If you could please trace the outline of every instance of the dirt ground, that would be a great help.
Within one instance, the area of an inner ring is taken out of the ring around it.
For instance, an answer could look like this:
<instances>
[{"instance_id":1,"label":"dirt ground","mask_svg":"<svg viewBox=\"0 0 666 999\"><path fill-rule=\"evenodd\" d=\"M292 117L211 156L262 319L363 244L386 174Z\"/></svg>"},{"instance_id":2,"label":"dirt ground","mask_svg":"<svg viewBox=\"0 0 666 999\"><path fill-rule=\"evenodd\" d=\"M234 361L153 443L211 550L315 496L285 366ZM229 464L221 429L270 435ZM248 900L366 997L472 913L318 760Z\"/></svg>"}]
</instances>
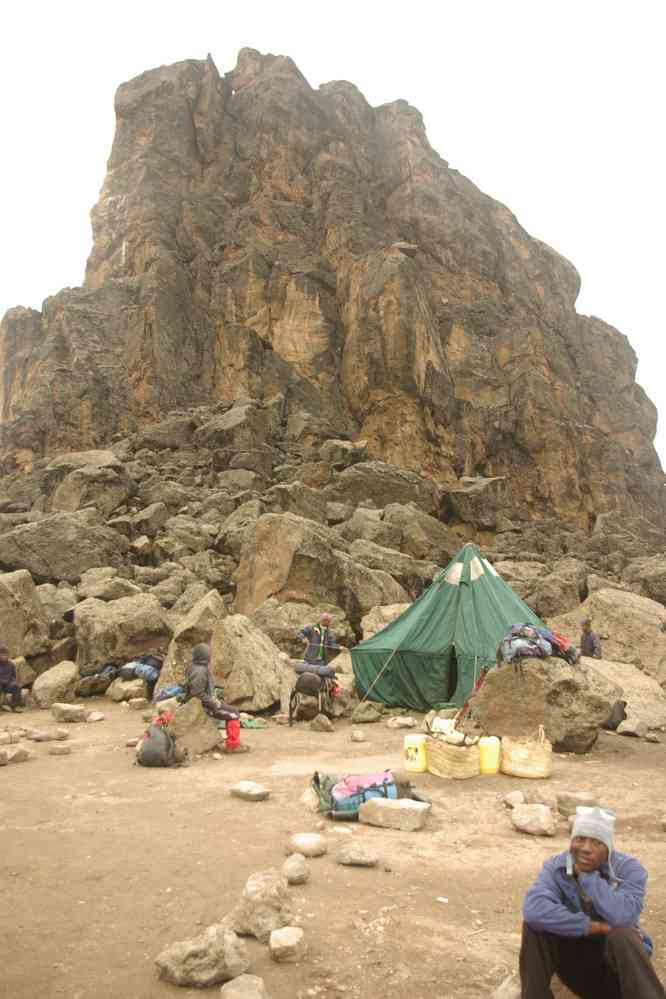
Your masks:
<instances>
[{"instance_id":1,"label":"dirt ground","mask_svg":"<svg viewBox=\"0 0 666 999\"><path fill-rule=\"evenodd\" d=\"M198 759L188 768L161 770L140 769L125 741L146 727L138 714L102 700L105 722L71 726L72 756L50 757L47 744L25 743L35 755L29 762L0 768L0 996L5 999L155 999L202 996L200 991L180 989L158 981L152 960L165 945L197 934L232 909L250 873L283 864L287 835L315 829L318 820L298 802L314 769L343 774L400 766L403 733L379 724L363 726L368 743L351 743L349 723L337 723L334 734L312 733L306 724L242 733L253 751L244 756ZM358 825L327 823L329 854L310 862L311 882L291 889L307 936L310 954L301 965L275 965L264 946L248 939L251 973L262 976L272 999L408 996L412 999L485 999L515 965L519 943L521 898L545 858L567 846L566 822L555 838L534 838L514 832L500 797L522 785L519 779L497 776L457 782L422 774L417 785L433 798L433 810L424 831L406 834ZM658 746L605 733L589 756L557 756L549 789L593 790L618 811L618 848L639 856L650 872L650 887L643 923L656 941L656 966L666 982L666 836L658 822L664 810L666 743ZM335 852L350 834L377 848L383 861L373 870L336 865ZM270 799L255 804L230 798L229 787L242 778L257 779L271 788ZM21 717L0 714L0 728L51 726L49 714L30 710Z\"/></svg>"}]
</instances>

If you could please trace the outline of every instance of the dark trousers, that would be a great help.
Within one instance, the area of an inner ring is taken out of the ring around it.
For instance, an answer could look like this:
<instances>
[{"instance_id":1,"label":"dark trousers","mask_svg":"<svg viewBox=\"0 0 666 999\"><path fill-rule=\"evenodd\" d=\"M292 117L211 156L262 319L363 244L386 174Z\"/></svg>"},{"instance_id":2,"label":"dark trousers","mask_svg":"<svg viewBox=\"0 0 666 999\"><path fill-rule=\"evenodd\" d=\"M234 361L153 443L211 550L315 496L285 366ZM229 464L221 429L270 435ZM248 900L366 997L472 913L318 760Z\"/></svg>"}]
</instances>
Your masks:
<instances>
[{"instance_id":1,"label":"dark trousers","mask_svg":"<svg viewBox=\"0 0 666 999\"><path fill-rule=\"evenodd\" d=\"M20 707L22 704L21 689L16 682L11 681L9 682L0 682L0 694L6 693L11 695L11 707Z\"/></svg>"},{"instance_id":2,"label":"dark trousers","mask_svg":"<svg viewBox=\"0 0 666 999\"><path fill-rule=\"evenodd\" d=\"M205 696L200 699L204 709L209 715L217 720L225 721L233 720L237 720L239 716L236 710L230 705L218 701L214 698L209 696Z\"/></svg>"},{"instance_id":3,"label":"dark trousers","mask_svg":"<svg viewBox=\"0 0 666 999\"><path fill-rule=\"evenodd\" d=\"M522 999L553 999L550 983L555 973L575 995L585 999L663 999L666 995L638 933L635 929L613 929L609 934L574 938L567 938L548 933L540 933L523 924L520 964Z\"/></svg>"}]
</instances>

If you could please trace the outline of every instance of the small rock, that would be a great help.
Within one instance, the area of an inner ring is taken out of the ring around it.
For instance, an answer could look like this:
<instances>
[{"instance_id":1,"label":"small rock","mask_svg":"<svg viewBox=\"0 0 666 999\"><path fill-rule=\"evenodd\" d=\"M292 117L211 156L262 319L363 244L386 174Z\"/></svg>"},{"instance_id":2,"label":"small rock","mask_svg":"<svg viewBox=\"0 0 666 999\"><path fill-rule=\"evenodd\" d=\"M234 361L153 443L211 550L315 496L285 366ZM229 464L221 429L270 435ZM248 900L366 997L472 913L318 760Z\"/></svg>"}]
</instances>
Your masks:
<instances>
[{"instance_id":1,"label":"small rock","mask_svg":"<svg viewBox=\"0 0 666 999\"><path fill-rule=\"evenodd\" d=\"M304 956L305 948L304 931L299 927L287 926L271 932L269 940L269 950L271 958L277 962L291 962L300 960Z\"/></svg>"},{"instance_id":2,"label":"small rock","mask_svg":"<svg viewBox=\"0 0 666 999\"><path fill-rule=\"evenodd\" d=\"M83 723L87 721L89 711L84 707L76 704L54 703L51 707L51 713L54 719L59 722L74 723Z\"/></svg>"},{"instance_id":3,"label":"small rock","mask_svg":"<svg viewBox=\"0 0 666 999\"><path fill-rule=\"evenodd\" d=\"M511 809L518 805L526 803L523 792L517 790L508 793L502 799L505 806Z\"/></svg>"},{"instance_id":4,"label":"small rock","mask_svg":"<svg viewBox=\"0 0 666 999\"><path fill-rule=\"evenodd\" d=\"M150 703L147 698L143 697L135 697L128 700L130 708L134 710L143 710L149 707Z\"/></svg>"},{"instance_id":5,"label":"small rock","mask_svg":"<svg viewBox=\"0 0 666 999\"><path fill-rule=\"evenodd\" d=\"M243 974L222 986L220 990L220 995L221 999L271 999L266 990L263 979L257 976L248 974Z\"/></svg>"},{"instance_id":6,"label":"small rock","mask_svg":"<svg viewBox=\"0 0 666 999\"><path fill-rule=\"evenodd\" d=\"M657 735L653 732L648 732L645 737L645 741L651 743L660 744L660 740Z\"/></svg>"},{"instance_id":7,"label":"small rock","mask_svg":"<svg viewBox=\"0 0 666 999\"><path fill-rule=\"evenodd\" d=\"M292 897L285 877L281 870L271 869L252 874L248 879L243 890L239 904L225 918L224 923L241 936L253 936L261 943L268 943L271 931L294 924L295 916L292 906Z\"/></svg>"},{"instance_id":8,"label":"small rock","mask_svg":"<svg viewBox=\"0 0 666 999\"><path fill-rule=\"evenodd\" d=\"M330 830L331 834L340 837L348 838L353 836L353 830L346 825L336 825L334 824Z\"/></svg>"},{"instance_id":9,"label":"small rock","mask_svg":"<svg viewBox=\"0 0 666 999\"><path fill-rule=\"evenodd\" d=\"M25 748L17 745L15 746L8 746L0 749L0 766L16 763L25 762L31 759L31 753Z\"/></svg>"},{"instance_id":10,"label":"small rock","mask_svg":"<svg viewBox=\"0 0 666 999\"><path fill-rule=\"evenodd\" d=\"M359 821L366 824L405 831L416 831L423 828L432 805L410 799L397 799L375 798L362 803L359 809Z\"/></svg>"},{"instance_id":11,"label":"small rock","mask_svg":"<svg viewBox=\"0 0 666 999\"><path fill-rule=\"evenodd\" d=\"M295 853L299 853L306 857L318 857L327 853L327 842L324 836L317 833L307 833L292 834L287 844L286 851L288 855Z\"/></svg>"},{"instance_id":12,"label":"small rock","mask_svg":"<svg viewBox=\"0 0 666 999\"><path fill-rule=\"evenodd\" d=\"M353 729L351 733L351 741L357 743L363 743L368 741L363 732L357 729Z\"/></svg>"},{"instance_id":13,"label":"small rock","mask_svg":"<svg viewBox=\"0 0 666 999\"><path fill-rule=\"evenodd\" d=\"M618 735L640 738L644 738L647 733L647 726L645 722L637 718L630 717L620 723L617 729Z\"/></svg>"},{"instance_id":14,"label":"small rock","mask_svg":"<svg viewBox=\"0 0 666 999\"><path fill-rule=\"evenodd\" d=\"M301 796L299 800L300 804L304 806L309 811L315 813L319 811L320 801L319 797L312 787L308 787Z\"/></svg>"},{"instance_id":15,"label":"small rock","mask_svg":"<svg viewBox=\"0 0 666 999\"><path fill-rule=\"evenodd\" d=\"M272 720L277 724L282 725L289 725L289 718L288 714L284 714L280 713L275 715Z\"/></svg>"},{"instance_id":16,"label":"small rock","mask_svg":"<svg viewBox=\"0 0 666 999\"><path fill-rule=\"evenodd\" d=\"M518 831L537 836L554 836L556 832L556 819L550 808L542 804L524 804L515 806L511 814L512 823Z\"/></svg>"},{"instance_id":17,"label":"small rock","mask_svg":"<svg viewBox=\"0 0 666 999\"><path fill-rule=\"evenodd\" d=\"M270 796L270 790L266 787L253 781L247 780L242 780L232 787L230 792L232 796L253 802L265 800Z\"/></svg>"},{"instance_id":18,"label":"small rock","mask_svg":"<svg viewBox=\"0 0 666 999\"><path fill-rule=\"evenodd\" d=\"M662 831L666 831L666 815L663 815L660 821L660 823Z\"/></svg>"},{"instance_id":19,"label":"small rock","mask_svg":"<svg viewBox=\"0 0 666 999\"><path fill-rule=\"evenodd\" d=\"M387 722L387 727L393 729L414 728L417 724L416 720L410 716L392 716Z\"/></svg>"},{"instance_id":20,"label":"small rock","mask_svg":"<svg viewBox=\"0 0 666 999\"><path fill-rule=\"evenodd\" d=\"M105 717L103 713L99 711L91 711L86 719L87 723L94 723L104 721Z\"/></svg>"},{"instance_id":21,"label":"small rock","mask_svg":"<svg viewBox=\"0 0 666 999\"><path fill-rule=\"evenodd\" d=\"M141 740L141 737L134 737L136 738L131 738L126 741L125 745L130 748L135 748Z\"/></svg>"},{"instance_id":22,"label":"small rock","mask_svg":"<svg viewBox=\"0 0 666 999\"><path fill-rule=\"evenodd\" d=\"M221 760L224 758L222 754L218 752L214 752L211 754L213 759L217 760Z\"/></svg>"},{"instance_id":23,"label":"small rock","mask_svg":"<svg viewBox=\"0 0 666 999\"><path fill-rule=\"evenodd\" d=\"M310 872L304 855L300 853L292 853L285 861L282 868L283 873L289 885L304 884L309 880Z\"/></svg>"},{"instance_id":24,"label":"small rock","mask_svg":"<svg viewBox=\"0 0 666 999\"><path fill-rule=\"evenodd\" d=\"M236 935L222 924L209 926L199 937L174 943L164 949L155 960L160 978L177 985L203 988L235 978L248 970L249 962L245 945Z\"/></svg>"},{"instance_id":25,"label":"small rock","mask_svg":"<svg viewBox=\"0 0 666 999\"><path fill-rule=\"evenodd\" d=\"M373 702L365 701L357 705L352 714L351 720L353 724L368 723L372 723L379 722L382 717L382 710L380 706Z\"/></svg>"},{"instance_id":26,"label":"small rock","mask_svg":"<svg viewBox=\"0 0 666 999\"><path fill-rule=\"evenodd\" d=\"M314 731L325 732L331 732L335 731L333 724L327 716L320 713L310 722L310 729Z\"/></svg>"},{"instance_id":27,"label":"small rock","mask_svg":"<svg viewBox=\"0 0 666 999\"><path fill-rule=\"evenodd\" d=\"M545 805L552 810L553 814L556 815L558 811L558 806L557 795L551 791L540 787L527 786L523 792L524 800L525 804L541 804Z\"/></svg>"},{"instance_id":28,"label":"small rock","mask_svg":"<svg viewBox=\"0 0 666 999\"><path fill-rule=\"evenodd\" d=\"M492 994L491 999L521 999L521 988L520 981L516 975L510 974Z\"/></svg>"},{"instance_id":29,"label":"small rock","mask_svg":"<svg viewBox=\"0 0 666 999\"><path fill-rule=\"evenodd\" d=\"M575 792L574 791L557 791L557 805L559 813L567 818L575 813L577 806L597 806L599 803L597 796L591 792Z\"/></svg>"},{"instance_id":30,"label":"small rock","mask_svg":"<svg viewBox=\"0 0 666 999\"><path fill-rule=\"evenodd\" d=\"M72 749L70 745L64 745L53 745L49 747L47 751L48 755L55 756L60 756L71 755Z\"/></svg>"},{"instance_id":31,"label":"small rock","mask_svg":"<svg viewBox=\"0 0 666 999\"><path fill-rule=\"evenodd\" d=\"M336 858L337 863L344 866L349 866L372 867L376 866L379 860L379 856L375 850L358 841L352 841L341 848L338 852Z\"/></svg>"},{"instance_id":32,"label":"small rock","mask_svg":"<svg viewBox=\"0 0 666 999\"><path fill-rule=\"evenodd\" d=\"M0 732L0 746L7 745L11 744L11 737L9 732L5 731ZM30 738L30 736L27 737Z\"/></svg>"}]
</instances>

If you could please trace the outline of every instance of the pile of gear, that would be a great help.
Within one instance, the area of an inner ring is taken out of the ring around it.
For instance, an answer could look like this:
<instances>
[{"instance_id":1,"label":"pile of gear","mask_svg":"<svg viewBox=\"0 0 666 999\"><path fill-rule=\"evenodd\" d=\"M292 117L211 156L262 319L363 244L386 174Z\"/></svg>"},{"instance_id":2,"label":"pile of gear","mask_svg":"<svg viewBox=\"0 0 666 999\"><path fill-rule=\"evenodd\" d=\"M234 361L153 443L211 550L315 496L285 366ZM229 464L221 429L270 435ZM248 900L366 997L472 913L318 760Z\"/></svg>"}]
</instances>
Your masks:
<instances>
[{"instance_id":1,"label":"pile of gear","mask_svg":"<svg viewBox=\"0 0 666 999\"><path fill-rule=\"evenodd\" d=\"M534 658L541 659L553 656L561 658L574 666L579 660L580 654L576 646L566 637L543 626L538 626L530 624L513 624L506 631L498 650L498 664L502 662L510 663L521 658Z\"/></svg>"}]
</instances>

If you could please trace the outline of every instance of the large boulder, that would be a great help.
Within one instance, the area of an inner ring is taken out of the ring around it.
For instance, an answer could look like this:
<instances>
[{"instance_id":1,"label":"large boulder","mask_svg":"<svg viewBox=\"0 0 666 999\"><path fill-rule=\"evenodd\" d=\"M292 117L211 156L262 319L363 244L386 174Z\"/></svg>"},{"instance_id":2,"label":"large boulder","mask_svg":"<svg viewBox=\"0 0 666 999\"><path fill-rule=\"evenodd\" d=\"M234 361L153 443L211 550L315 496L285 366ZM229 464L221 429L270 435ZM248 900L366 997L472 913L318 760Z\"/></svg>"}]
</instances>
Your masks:
<instances>
[{"instance_id":1,"label":"large boulder","mask_svg":"<svg viewBox=\"0 0 666 999\"><path fill-rule=\"evenodd\" d=\"M157 451L165 449L176 450L186 445L191 439L197 425L195 421L191 416L174 414L159 422L144 427L136 437L135 443L138 448L147 448Z\"/></svg>"},{"instance_id":2,"label":"large boulder","mask_svg":"<svg viewBox=\"0 0 666 999\"><path fill-rule=\"evenodd\" d=\"M74 700L76 686L79 678L78 666L72 661L64 661L40 674L35 680L32 689L32 693L39 708L49 708L55 703L70 702Z\"/></svg>"},{"instance_id":3,"label":"large boulder","mask_svg":"<svg viewBox=\"0 0 666 999\"><path fill-rule=\"evenodd\" d=\"M198 698L193 698L182 705L173 704L174 716L169 725L169 732L175 737L178 750L185 750L191 756L207 752L213 749L224 739L224 735L218 727L215 721L207 714Z\"/></svg>"},{"instance_id":4,"label":"large boulder","mask_svg":"<svg viewBox=\"0 0 666 999\"><path fill-rule=\"evenodd\" d=\"M411 605L406 603L374 607L362 618L361 623L362 635L364 640L372 636L380 631L403 613Z\"/></svg>"},{"instance_id":5,"label":"large boulder","mask_svg":"<svg viewBox=\"0 0 666 999\"><path fill-rule=\"evenodd\" d=\"M266 514L258 520L254 534L243 546L237 577L236 611L249 614L272 596L281 602L296 602L339 606L355 627L363 613L376 605L408 601L404 590L388 573L370 569L358 563L338 546L345 545L333 530L315 522L289 514Z\"/></svg>"},{"instance_id":6,"label":"large boulder","mask_svg":"<svg viewBox=\"0 0 666 999\"><path fill-rule=\"evenodd\" d=\"M576 609L585 597L587 586L587 567L580 561L572 557L568 557L555 562L550 572L537 578L526 594L525 599L538 615L544 619Z\"/></svg>"},{"instance_id":7,"label":"large boulder","mask_svg":"<svg viewBox=\"0 0 666 999\"><path fill-rule=\"evenodd\" d=\"M91 597L77 605L74 616L75 631L78 651L77 660L82 673L93 672L96 665L108 660L123 662L144 654L166 652L173 634L165 612L157 599L150 593L106 602Z\"/></svg>"},{"instance_id":8,"label":"large boulder","mask_svg":"<svg viewBox=\"0 0 666 999\"><path fill-rule=\"evenodd\" d=\"M546 567L543 563L529 560L521 561L508 559L494 562L494 567L501 576L522 599L535 590L537 582L547 571Z\"/></svg>"},{"instance_id":9,"label":"large boulder","mask_svg":"<svg viewBox=\"0 0 666 999\"><path fill-rule=\"evenodd\" d=\"M414 558L434 562L444 567L455 554L464 539L458 536L455 531L421 509L414 502L408 504L390 503L383 510L383 524L392 529L400 529L400 538L398 544L390 544L386 547L399 547L401 551ZM368 538L379 544L384 544L376 538Z\"/></svg>"},{"instance_id":10,"label":"large boulder","mask_svg":"<svg viewBox=\"0 0 666 999\"><path fill-rule=\"evenodd\" d=\"M369 461L355 464L335 476L331 484L324 490L327 500L341 502L350 501L355 507L370 499L380 508L392 503L406 504L412 502L420 509L431 515L439 510L440 493L439 488L433 481L405 468L379 461Z\"/></svg>"},{"instance_id":11,"label":"large boulder","mask_svg":"<svg viewBox=\"0 0 666 999\"><path fill-rule=\"evenodd\" d=\"M626 711L630 719L643 721L650 730L666 726L666 692L655 678L648 675L632 664L585 658L583 661L591 675L600 674L604 681L618 685L621 689L621 698L627 702Z\"/></svg>"},{"instance_id":12,"label":"large boulder","mask_svg":"<svg viewBox=\"0 0 666 999\"><path fill-rule=\"evenodd\" d=\"M257 627L270 638L275 645L292 659L302 658L304 643L296 637L299 631L307 624L317 623L322 612L326 611L332 614L331 628L338 642L346 646L354 638L354 634L346 617L341 609L332 605L322 604L314 606L300 602L281 602L271 597L253 611L250 617Z\"/></svg>"},{"instance_id":13,"label":"large boulder","mask_svg":"<svg viewBox=\"0 0 666 999\"><path fill-rule=\"evenodd\" d=\"M196 430L194 438L197 445L210 448L227 449L233 452L246 452L261 449L265 442L268 429L267 414L253 402L243 405L235 405L224 413L215 416Z\"/></svg>"},{"instance_id":14,"label":"large boulder","mask_svg":"<svg viewBox=\"0 0 666 999\"><path fill-rule=\"evenodd\" d=\"M54 493L58 486L62 482L73 472L84 468L109 469L119 474L123 472L123 463L112 451L104 450L90 450L61 454L51 459L45 470L43 478L43 488L48 498Z\"/></svg>"},{"instance_id":15,"label":"large boulder","mask_svg":"<svg viewBox=\"0 0 666 999\"><path fill-rule=\"evenodd\" d=\"M250 538L256 527L257 521L264 511L262 503L258 498L241 504L227 517L223 523L216 541L216 547L218 551L232 555L237 559L246 540Z\"/></svg>"},{"instance_id":16,"label":"large boulder","mask_svg":"<svg viewBox=\"0 0 666 999\"><path fill-rule=\"evenodd\" d=\"M305 517L323 524L327 524L327 505L325 497L320 489L315 489L297 480L293 482L282 484L277 484L263 494L262 499L267 512L289 512L299 516Z\"/></svg>"},{"instance_id":17,"label":"large boulder","mask_svg":"<svg viewBox=\"0 0 666 999\"><path fill-rule=\"evenodd\" d=\"M160 680L161 685L182 684L187 666L191 659L191 652L194 645L201 643L210 643L214 628L220 619L226 615L227 611L224 601L217 591L211 590L199 599L175 629L162 670Z\"/></svg>"},{"instance_id":18,"label":"large boulder","mask_svg":"<svg viewBox=\"0 0 666 999\"><path fill-rule=\"evenodd\" d=\"M208 524L200 519L185 515L179 514L168 519L164 525L163 533L159 535L156 544L157 549L162 558L177 559L192 553L201 552L212 546L217 530L215 525Z\"/></svg>"},{"instance_id":19,"label":"large boulder","mask_svg":"<svg viewBox=\"0 0 666 999\"><path fill-rule=\"evenodd\" d=\"M27 569L35 579L44 582L62 579L75 584L87 569L99 566L122 566L130 543L114 530L88 522L88 518L81 514L57 513L46 517L38 522L22 525L0 536L0 566L9 569Z\"/></svg>"},{"instance_id":20,"label":"large boulder","mask_svg":"<svg viewBox=\"0 0 666 999\"><path fill-rule=\"evenodd\" d=\"M666 606L666 551L653 556L633 559L627 564L622 573L622 580L635 591Z\"/></svg>"},{"instance_id":21,"label":"large boulder","mask_svg":"<svg viewBox=\"0 0 666 999\"><path fill-rule=\"evenodd\" d=\"M541 725L556 750L564 752L585 753L596 743L601 724L609 717L613 703L620 697L620 687L605 680L582 663L572 667L560 659L550 658L546 660L523 659L519 671L512 664L491 669L471 702L471 712L474 720L488 735L519 737L535 737Z\"/></svg>"},{"instance_id":22,"label":"large boulder","mask_svg":"<svg viewBox=\"0 0 666 999\"><path fill-rule=\"evenodd\" d=\"M455 486L449 487L443 491L442 504L447 522L461 522L472 525L480 529L495 529L499 518L506 513L510 500L509 480L505 476L487 477L462 477Z\"/></svg>"},{"instance_id":23,"label":"large boulder","mask_svg":"<svg viewBox=\"0 0 666 999\"><path fill-rule=\"evenodd\" d=\"M244 942L237 937L224 923L210 926L198 937L173 943L165 948L155 960L159 977L176 985L187 987L204 988L234 979L246 972L250 964Z\"/></svg>"},{"instance_id":24,"label":"large boulder","mask_svg":"<svg viewBox=\"0 0 666 999\"><path fill-rule=\"evenodd\" d=\"M48 645L48 620L31 575L26 569L12 572L0 574L0 633L2 640L9 648L10 656L34 656L45 651Z\"/></svg>"},{"instance_id":25,"label":"large boulder","mask_svg":"<svg viewBox=\"0 0 666 999\"><path fill-rule=\"evenodd\" d=\"M211 639L213 676L224 689L225 700L243 710L259 711L270 707L280 700L283 666L283 655L278 648L249 618L239 614L222 617L215 626Z\"/></svg>"},{"instance_id":26,"label":"large boulder","mask_svg":"<svg viewBox=\"0 0 666 999\"><path fill-rule=\"evenodd\" d=\"M95 507L106 519L129 498L133 490L133 485L124 467L87 465L70 472L56 488L51 499L50 507L52 511L73 512L89 506Z\"/></svg>"},{"instance_id":27,"label":"large boulder","mask_svg":"<svg viewBox=\"0 0 666 999\"><path fill-rule=\"evenodd\" d=\"M666 608L660 603L634 593L613 588L607 588L593 591L578 610L548 620L549 627L569 635L578 642L581 620L586 614L592 617L594 630L600 635L603 657L609 660L632 663L654 677L663 685L666 681Z\"/></svg>"},{"instance_id":28,"label":"large boulder","mask_svg":"<svg viewBox=\"0 0 666 999\"><path fill-rule=\"evenodd\" d=\"M358 507L349 518L338 525L337 530L341 537L350 542L358 540L366 540L387 548L400 549L402 537L402 530L398 525L385 521L381 510Z\"/></svg>"},{"instance_id":29,"label":"large boulder","mask_svg":"<svg viewBox=\"0 0 666 999\"><path fill-rule=\"evenodd\" d=\"M75 606L79 599L76 589L64 580L57 585L50 583L43 583L36 587L37 592L47 620L61 619L63 614Z\"/></svg>"},{"instance_id":30,"label":"large boulder","mask_svg":"<svg viewBox=\"0 0 666 999\"><path fill-rule=\"evenodd\" d=\"M440 566L432 562L417 560L392 549L383 547L368 540L358 539L350 544L349 553L354 560L370 569L382 571L396 579L412 598L416 598L441 570Z\"/></svg>"},{"instance_id":31,"label":"large boulder","mask_svg":"<svg viewBox=\"0 0 666 999\"><path fill-rule=\"evenodd\" d=\"M82 600L88 598L94 598L106 601L116 600L124 597L133 596L141 593L140 587L123 577L118 575L118 570L113 567L102 567L88 570L82 574L81 580L77 588L78 597Z\"/></svg>"}]
</instances>

